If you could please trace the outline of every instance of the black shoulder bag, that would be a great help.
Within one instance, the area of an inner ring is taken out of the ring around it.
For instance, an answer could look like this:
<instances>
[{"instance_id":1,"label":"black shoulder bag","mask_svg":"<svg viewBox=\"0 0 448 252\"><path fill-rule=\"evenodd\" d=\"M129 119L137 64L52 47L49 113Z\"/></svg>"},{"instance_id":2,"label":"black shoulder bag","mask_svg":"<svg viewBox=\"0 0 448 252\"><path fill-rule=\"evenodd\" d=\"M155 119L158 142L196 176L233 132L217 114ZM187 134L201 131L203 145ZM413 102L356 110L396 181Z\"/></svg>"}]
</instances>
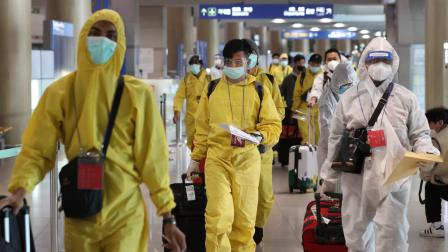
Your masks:
<instances>
[{"instance_id":1,"label":"black shoulder bag","mask_svg":"<svg viewBox=\"0 0 448 252\"><path fill-rule=\"evenodd\" d=\"M360 174L364 166L365 158L371 156L371 148L367 141L368 136L368 132L367 128L360 128L358 129L346 129L344 133L341 141L338 155L332 164L332 168L338 171L346 172L351 173ZM378 104L375 109L368 123L369 128L374 126L378 118L387 102L390 95L393 89L394 84L390 83L384 93Z\"/></svg>"},{"instance_id":2,"label":"black shoulder bag","mask_svg":"<svg viewBox=\"0 0 448 252\"><path fill-rule=\"evenodd\" d=\"M102 208L103 194L103 189L104 163L110 139L113 129L115 120L118 110L124 87L124 81L121 75L118 80L106 131L104 137L102 149L101 153L93 152L82 153L62 168L59 174L59 180L61 188L61 207L64 212L66 217L73 218L84 218L92 216L100 212ZM89 179L83 181L79 178L93 176L101 181L101 186L93 185ZM77 128L79 142L80 138L78 128ZM99 166L101 169L94 169ZM83 169L80 169L82 164ZM75 113L76 114L76 106Z\"/></svg>"}]
</instances>

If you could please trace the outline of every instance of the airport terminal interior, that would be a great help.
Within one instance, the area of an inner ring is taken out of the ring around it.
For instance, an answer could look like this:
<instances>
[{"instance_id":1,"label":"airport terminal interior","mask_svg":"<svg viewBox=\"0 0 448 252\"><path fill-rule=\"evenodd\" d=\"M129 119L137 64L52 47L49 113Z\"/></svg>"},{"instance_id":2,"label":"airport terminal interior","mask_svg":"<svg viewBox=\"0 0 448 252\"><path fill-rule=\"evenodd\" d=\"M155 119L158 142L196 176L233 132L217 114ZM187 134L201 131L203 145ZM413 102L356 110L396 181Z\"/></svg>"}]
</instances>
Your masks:
<instances>
[{"instance_id":1,"label":"airport terminal interior","mask_svg":"<svg viewBox=\"0 0 448 252\"><path fill-rule=\"evenodd\" d=\"M241 65L246 71L253 67L270 74L268 80L273 90L253 94L260 107L258 117L255 114L248 124L272 124L270 129L261 127L253 135L227 128L233 149L248 150L257 140L258 146L273 146L272 178L260 180L259 187L272 183L274 202L263 227L262 241L255 245L251 238L238 250L234 238L243 243L243 231L229 238L227 242L208 236L227 220L215 223L207 204L207 244L204 237L200 238L201 224L191 225L183 231L188 239L193 236L198 239L195 243L206 244L207 251L313 252L313 251L348 251L344 244L330 239L324 242L316 238L320 232L307 228L311 218L316 218L316 207L308 209L308 204L316 200L316 193L323 193L320 179L321 163L323 168L328 162L302 162L304 156L309 154L299 153L300 146L307 146L316 161L316 150L323 148L318 141L320 118L317 124L318 111L323 114L320 102L324 101L312 96L316 82L305 77L305 72L312 75L314 67L324 81L320 89L331 88L325 85L328 70L334 77L342 64L348 65L357 81L343 83L363 88L363 81L373 86L375 78L369 62L384 62L389 65L388 79L405 87L392 91L391 100L401 95L409 94L417 110L404 111L404 126L411 138L417 124L426 129L431 142L425 111L438 107L448 107L448 0L0 0L0 195L9 196L23 182L30 213L33 247L24 246L23 251L143 251L135 243L128 247L115 247L112 245L95 249L78 248L72 243L68 249L63 236L74 238L73 232L68 236L64 211L61 211L60 170L70 161L66 156L76 157L74 147L63 145L68 143L76 145L77 137L89 140L87 133L73 130L46 138L51 133L39 132L50 125L54 113L61 113L61 119L71 113L71 98L66 97L62 86L75 78L70 72L77 71L90 76L71 81L80 85L74 89L90 88L96 80L99 82L119 77L119 73L140 79L142 82L132 82L147 86L134 94L136 97L129 99L125 88L121 105L127 108L139 105L122 103L146 97L145 90L152 90L152 104L147 105L153 109L140 111L129 109L132 118L123 113L117 115L116 123L120 128L125 122L137 126L113 132L106 160L117 160L123 166L136 171L119 172L139 182L148 215L145 220L150 231L138 235L147 235L147 252L164 252L164 241L174 236L162 235L163 224L172 219L159 216L152 200L163 202L156 194L166 189L168 184L182 184L182 174L190 171L192 164L205 169L216 169L216 160L197 165L193 157L199 156L204 149L220 145L209 137L202 141L204 130L212 126L203 125L221 116L204 117L207 113L195 113L191 108L204 112L204 109L211 109L213 94L226 94L220 98L230 101L231 121L234 112L243 108L244 119L244 88L243 103L233 103L230 100L230 89L219 88L223 80L232 79ZM396 212L404 212L409 222L409 231L403 235L410 247L403 249L394 238L377 236L377 249L356 249L369 252L448 252L448 234L442 224L448 225L448 183L442 196L439 235L432 235L436 227L428 224L424 205L419 200L419 195L425 198L425 189L416 167L405 180L411 186L406 197L410 201L400 207L383 208L387 226L403 227L392 232L404 231L406 224L404 220L392 217ZM107 124L106 112L109 113L115 88L104 88L85 93L83 104L74 110L83 123L78 122L78 127L94 127L92 135L101 141ZM161 153L159 157L147 157L147 174L142 174L130 160L109 157L118 156L147 145L149 156ZM249 198L235 199L239 194L229 188L230 198L235 197L228 208L224 203L215 213L230 212L235 223L251 211L237 208L254 200ZM352 211L362 211L360 205L367 203L359 201L359 205L343 206L341 215L341 199L324 197L321 201L338 202L333 208L342 233L340 218L352 218ZM231 40L239 39L240 46L251 51L241 61L225 55ZM91 20L101 21L102 16L110 24L116 25L111 35L92 35L101 32ZM199 200L197 184L183 187L186 202ZM247 159L244 168L256 166L260 162L251 158L249 158L247 153L236 152L236 159ZM7 246L6 225L0 228L0 251ZM107 103L99 98L91 103L84 102L103 90L109 98ZM133 149L125 147L122 150L112 144L119 142L124 145L130 141L143 142ZM337 181L335 192L351 190L347 180ZM191 83L198 84L200 77L204 87L194 96L188 88ZM40 146L56 146L56 159L47 158L48 148L39 149ZM331 67L333 60L327 58L332 48L337 49L337 67ZM211 176L204 181L213 181L209 186L211 195L221 181ZM357 93L350 89L342 96L341 87L336 87L338 100ZM314 225L336 226L331 216ZM236 177L234 182L244 184L248 176L260 173L246 173L245 176ZM311 85L308 92L296 94L297 86ZM278 114L274 88L283 105L280 105L283 113ZM142 131L142 139L125 139L127 133L138 137L137 129ZM60 121L57 127L64 129L75 120ZM110 214L120 216L120 204L126 205L126 200L119 204ZM145 114L146 123L134 119L135 114ZM288 75L294 78L289 91L285 83ZM163 184L166 188L148 189L147 183L158 186ZM217 110L225 118L227 104ZM274 136L275 140L271 145L260 145ZM378 208L390 203L388 200L378 201ZM286 139L295 143L287 146L286 150L279 145L286 144ZM270 115L266 115L266 103L272 107ZM368 227L378 233L382 225ZM303 68L299 67L299 55L303 56ZM106 176L102 182L107 187L108 171L105 169ZM448 124L448 111L441 130ZM168 149L167 160L159 160L165 156L163 150ZM218 82L215 90L210 90L211 83ZM313 239L315 247L304 247ZM94 59L93 50L103 54ZM254 55L258 65L250 66ZM223 242L213 250L210 244ZM57 87L51 84L64 77ZM418 148L420 141L409 140ZM399 69L393 70L399 56ZM114 239L124 238L126 230ZM107 68L114 61L114 72ZM96 119L97 113L103 113L102 119ZM152 169L159 169L152 179ZM255 223L249 228L252 237ZM295 107L297 97L302 105ZM204 221L204 208L199 216ZM291 135L288 126L296 129ZM50 95L65 97L49 99ZM175 216L179 227L181 217ZM328 143L329 152L335 146ZM123 178L123 188L129 187ZM122 27L116 17L121 16ZM169 177L162 177L166 169ZM378 244L386 244L381 251ZM114 189L120 194L125 189ZM107 50L113 50L107 59ZM364 188L363 195L371 192ZM263 133L271 130L267 138ZM209 203L222 199L209 199ZM130 77L125 77L126 87ZM362 116L364 111L354 111ZM112 169L122 169L117 164ZM398 105L407 109L408 104ZM201 252L190 248L189 252ZM390 47L384 45L386 38ZM73 134L71 142L67 138ZM63 142L50 142L55 139ZM272 70L274 68L291 70Z\"/></svg>"}]
</instances>

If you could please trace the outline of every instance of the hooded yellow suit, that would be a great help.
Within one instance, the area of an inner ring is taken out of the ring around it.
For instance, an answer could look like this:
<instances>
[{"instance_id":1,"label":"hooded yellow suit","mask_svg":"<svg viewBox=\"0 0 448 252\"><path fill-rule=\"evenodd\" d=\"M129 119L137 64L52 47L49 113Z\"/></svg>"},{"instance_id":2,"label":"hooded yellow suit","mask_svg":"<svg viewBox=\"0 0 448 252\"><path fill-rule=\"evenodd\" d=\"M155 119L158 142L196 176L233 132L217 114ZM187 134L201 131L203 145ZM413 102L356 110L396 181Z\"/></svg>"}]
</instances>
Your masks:
<instances>
[{"instance_id":1,"label":"hooded yellow suit","mask_svg":"<svg viewBox=\"0 0 448 252\"><path fill-rule=\"evenodd\" d=\"M95 216L83 219L65 218L65 251L147 251L147 239L148 235L147 212L139 186L142 182L146 184L150 191L151 198L156 206L158 214L167 213L175 206L172 193L169 187L168 166L168 150L162 122L151 91L146 84L130 76L125 76L124 90L106 157L103 196L103 210ZM77 70L53 83L44 93L23 135L23 149L16 162L9 188L11 192L21 187L30 192L54 166L56 157L56 144L59 139L64 145L67 158L71 160L79 154L81 147L76 134L76 124L79 129L82 147L86 149L95 148L100 151L117 81L125 54L125 41L124 26L119 14L111 10L102 10L93 14L85 24L80 34L77 59ZM103 65L95 65L91 59L86 46L86 39L91 28L95 23L103 20L113 23L117 31L117 47L111 59ZM76 104L78 117L74 111L74 104Z\"/></svg>"},{"instance_id":2,"label":"hooded yellow suit","mask_svg":"<svg viewBox=\"0 0 448 252\"><path fill-rule=\"evenodd\" d=\"M261 103L255 87L256 77L247 74L246 80L236 83L230 83L225 75L221 78L210 98L207 93L208 89L204 88L196 114L196 129L194 140L195 147L191 156L193 160L200 160L206 157L205 172L205 183L207 187L207 204L205 217L206 221L206 252L255 251L255 244L252 240L257 212L258 194L258 189L260 177L260 155L256 145L246 141L244 148L231 146L230 134L219 126L224 123L232 124L248 132L258 131L264 136L262 144L273 145L277 142L281 132L281 121L270 92L265 85Z\"/></svg>"},{"instance_id":3,"label":"hooded yellow suit","mask_svg":"<svg viewBox=\"0 0 448 252\"><path fill-rule=\"evenodd\" d=\"M274 202L274 194L272 184L272 179L273 151L271 146L267 146L267 149L265 153L261 154L261 166L259 188L259 196L258 201L257 214L255 226L261 228L266 224L272 209ZM283 120L286 106L280 92L279 86L274 79L274 83L271 82L264 71L258 67L254 75L256 78L257 82L261 83L268 88L272 96L272 98L280 118Z\"/></svg>"}]
</instances>

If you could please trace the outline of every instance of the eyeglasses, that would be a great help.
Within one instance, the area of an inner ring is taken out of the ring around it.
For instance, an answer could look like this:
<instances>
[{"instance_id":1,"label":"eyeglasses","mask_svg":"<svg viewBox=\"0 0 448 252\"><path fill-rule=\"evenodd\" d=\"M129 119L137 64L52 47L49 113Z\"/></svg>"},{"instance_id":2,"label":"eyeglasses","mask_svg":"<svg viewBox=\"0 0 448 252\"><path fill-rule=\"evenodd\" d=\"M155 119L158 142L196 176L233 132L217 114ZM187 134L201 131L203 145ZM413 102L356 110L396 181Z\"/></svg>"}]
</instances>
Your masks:
<instances>
[{"instance_id":1,"label":"eyeglasses","mask_svg":"<svg viewBox=\"0 0 448 252\"><path fill-rule=\"evenodd\" d=\"M225 66L227 66L240 67L244 65L244 64L248 61L244 58L240 59L225 59L224 62Z\"/></svg>"}]
</instances>

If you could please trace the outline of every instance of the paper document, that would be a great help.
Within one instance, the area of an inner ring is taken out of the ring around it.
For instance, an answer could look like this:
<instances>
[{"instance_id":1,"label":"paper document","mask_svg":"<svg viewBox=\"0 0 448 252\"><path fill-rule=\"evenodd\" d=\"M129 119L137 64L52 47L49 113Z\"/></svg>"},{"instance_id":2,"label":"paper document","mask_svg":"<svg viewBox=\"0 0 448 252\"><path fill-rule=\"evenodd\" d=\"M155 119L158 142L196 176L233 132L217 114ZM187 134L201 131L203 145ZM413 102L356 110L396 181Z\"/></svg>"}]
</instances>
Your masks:
<instances>
[{"instance_id":1,"label":"paper document","mask_svg":"<svg viewBox=\"0 0 448 252\"><path fill-rule=\"evenodd\" d=\"M403 158L395 168L387 179L385 185L390 184L399 180L413 175L417 173L418 169L418 163L426 161L429 162L439 163L443 162L442 157L437 155L420 153L410 152L406 152Z\"/></svg>"},{"instance_id":2,"label":"paper document","mask_svg":"<svg viewBox=\"0 0 448 252\"><path fill-rule=\"evenodd\" d=\"M219 126L228 132L232 135L236 136L243 139L251 142L258 145L260 144L260 141L255 137L241 130L230 124L222 124Z\"/></svg>"}]
</instances>

